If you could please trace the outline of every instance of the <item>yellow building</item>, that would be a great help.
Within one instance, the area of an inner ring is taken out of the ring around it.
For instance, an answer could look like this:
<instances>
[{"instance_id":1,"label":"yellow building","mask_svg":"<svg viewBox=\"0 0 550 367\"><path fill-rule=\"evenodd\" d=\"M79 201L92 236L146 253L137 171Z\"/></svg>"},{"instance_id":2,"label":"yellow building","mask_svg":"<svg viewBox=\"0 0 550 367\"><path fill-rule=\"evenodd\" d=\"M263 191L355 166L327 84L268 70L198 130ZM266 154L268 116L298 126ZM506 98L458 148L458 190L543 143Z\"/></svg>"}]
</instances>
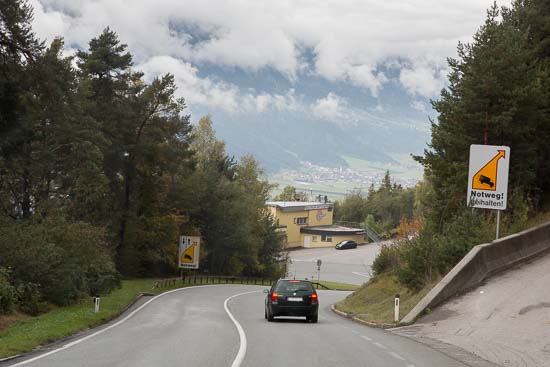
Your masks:
<instances>
[{"instance_id":1,"label":"yellow building","mask_svg":"<svg viewBox=\"0 0 550 367\"><path fill-rule=\"evenodd\" d=\"M287 202L279 201L277 202L266 202L267 210L271 213L280 229L286 233L287 239L287 247L333 247L339 242L343 240L353 240L360 244L364 244L365 230L357 228L352 228L335 225L333 223L333 203L309 202Z\"/></svg>"}]
</instances>

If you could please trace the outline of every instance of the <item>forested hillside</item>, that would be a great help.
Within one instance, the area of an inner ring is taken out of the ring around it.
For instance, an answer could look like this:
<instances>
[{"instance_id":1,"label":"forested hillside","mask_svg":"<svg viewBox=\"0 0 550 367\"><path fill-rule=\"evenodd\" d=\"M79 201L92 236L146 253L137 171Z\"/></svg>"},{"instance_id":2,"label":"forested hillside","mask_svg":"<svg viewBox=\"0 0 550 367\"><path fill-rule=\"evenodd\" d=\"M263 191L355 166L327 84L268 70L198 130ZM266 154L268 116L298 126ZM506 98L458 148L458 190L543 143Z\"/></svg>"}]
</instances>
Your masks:
<instances>
[{"instance_id":1,"label":"forested hillside","mask_svg":"<svg viewBox=\"0 0 550 367\"><path fill-rule=\"evenodd\" d=\"M275 275L278 270L272 257L280 251L283 242L263 208L271 188L253 157L245 156L238 162L226 154L224 143L216 139L209 116L203 118L196 129L191 126L184 99L175 98L176 86L172 75L164 75L147 84L140 71L133 68L132 55L111 29L107 28L74 56L66 57L62 38L47 45L36 37L31 28L32 10L26 1L10 0L0 4L0 314L17 308L35 314L46 308L48 303L68 304L86 295L107 292L117 286L121 276L152 276L174 274L176 270L177 242L180 234L200 234L203 238L201 269L218 274Z\"/></svg>"},{"instance_id":2,"label":"forested hillside","mask_svg":"<svg viewBox=\"0 0 550 367\"><path fill-rule=\"evenodd\" d=\"M423 227L417 238L384 247L373 267L377 273L392 271L402 283L412 288L422 287L448 271L475 245L495 239L495 211L467 208L467 185L469 150L471 144L505 145L511 147L508 207L502 214L501 224L504 234L513 233L525 228L531 218L549 209L550 200L550 68L550 4L544 0L520 0L507 7L500 8L495 5L488 10L486 20L474 36L472 44L458 44L458 59L448 59L450 70L448 87L442 91L439 99L432 102L434 108L439 114L437 121L432 121L432 140L424 154L415 158L425 167L425 179L416 186L413 211Z\"/></svg>"}]
</instances>

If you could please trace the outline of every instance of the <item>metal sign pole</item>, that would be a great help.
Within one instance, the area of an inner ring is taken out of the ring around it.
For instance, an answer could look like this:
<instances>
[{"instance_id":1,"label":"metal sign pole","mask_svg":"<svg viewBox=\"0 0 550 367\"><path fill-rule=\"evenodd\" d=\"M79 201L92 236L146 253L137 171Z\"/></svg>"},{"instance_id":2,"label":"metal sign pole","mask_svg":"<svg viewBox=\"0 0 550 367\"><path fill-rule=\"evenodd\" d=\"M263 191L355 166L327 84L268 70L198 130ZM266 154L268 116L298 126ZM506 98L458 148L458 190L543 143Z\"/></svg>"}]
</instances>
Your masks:
<instances>
[{"instance_id":1,"label":"metal sign pole","mask_svg":"<svg viewBox=\"0 0 550 367\"><path fill-rule=\"evenodd\" d=\"M497 209L497 214L496 231L496 240L500 239L499 238L500 230L500 213L501 211Z\"/></svg>"},{"instance_id":2,"label":"metal sign pole","mask_svg":"<svg viewBox=\"0 0 550 367\"><path fill-rule=\"evenodd\" d=\"M320 269L322 264L322 260L320 259L318 259L316 263L317 264L318 276L318 283L320 283Z\"/></svg>"}]
</instances>

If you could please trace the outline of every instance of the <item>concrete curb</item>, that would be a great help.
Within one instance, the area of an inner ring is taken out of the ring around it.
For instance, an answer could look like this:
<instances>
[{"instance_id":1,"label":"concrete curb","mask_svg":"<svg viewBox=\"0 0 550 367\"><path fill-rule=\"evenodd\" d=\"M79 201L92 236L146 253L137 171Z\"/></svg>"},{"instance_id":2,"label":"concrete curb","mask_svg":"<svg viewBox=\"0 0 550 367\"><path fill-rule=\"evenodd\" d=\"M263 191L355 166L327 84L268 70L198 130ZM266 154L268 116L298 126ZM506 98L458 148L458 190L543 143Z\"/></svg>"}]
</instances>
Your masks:
<instances>
[{"instance_id":1,"label":"concrete curb","mask_svg":"<svg viewBox=\"0 0 550 367\"><path fill-rule=\"evenodd\" d=\"M411 324L428 309L435 307L452 297L462 293L477 286L490 276L533 258L546 252L550 251L550 222L503 238L489 243L475 246L465 256L402 320L402 324Z\"/></svg>"},{"instance_id":2,"label":"concrete curb","mask_svg":"<svg viewBox=\"0 0 550 367\"><path fill-rule=\"evenodd\" d=\"M76 337L79 337L83 334L99 327L101 327L111 322L122 315L126 312L132 307L143 297L153 295L148 293L140 293L137 297L119 312L115 314L111 317L91 327L84 329L79 330L72 334L61 338L43 345L37 346L28 352L10 356L0 359L0 364L16 359L24 357L30 354L40 352L44 349L48 349L60 343L63 343L67 341Z\"/></svg>"},{"instance_id":3,"label":"concrete curb","mask_svg":"<svg viewBox=\"0 0 550 367\"><path fill-rule=\"evenodd\" d=\"M351 314L341 311L337 309L336 308L334 304L333 303L330 307L332 311L340 316L347 318L353 321L364 325L367 326L375 328L387 329L394 328L399 325L394 324L382 323L377 323L363 320Z\"/></svg>"}]
</instances>

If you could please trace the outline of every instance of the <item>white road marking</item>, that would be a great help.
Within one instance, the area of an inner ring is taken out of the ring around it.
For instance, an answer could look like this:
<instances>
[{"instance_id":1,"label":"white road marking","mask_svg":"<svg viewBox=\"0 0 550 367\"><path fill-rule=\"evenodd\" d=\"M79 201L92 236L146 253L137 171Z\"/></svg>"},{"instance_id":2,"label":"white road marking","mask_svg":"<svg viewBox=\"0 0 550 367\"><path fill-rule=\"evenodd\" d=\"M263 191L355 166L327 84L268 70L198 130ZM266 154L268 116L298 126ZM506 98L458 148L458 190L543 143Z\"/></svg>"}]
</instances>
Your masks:
<instances>
[{"instance_id":1,"label":"white road marking","mask_svg":"<svg viewBox=\"0 0 550 367\"><path fill-rule=\"evenodd\" d=\"M250 292L245 292L234 295L227 298L224 302L224 308L227 314L236 327L239 334L240 346L237 354L230 367L240 367L243 361L246 354L247 346L247 342L246 335L242 327L233 315L229 310L228 306L228 302L232 299L240 296L252 293L261 292L259 291L248 291Z\"/></svg>"},{"instance_id":2,"label":"white road marking","mask_svg":"<svg viewBox=\"0 0 550 367\"><path fill-rule=\"evenodd\" d=\"M415 367L415 365L413 364L407 364L407 367Z\"/></svg>"},{"instance_id":3,"label":"white road marking","mask_svg":"<svg viewBox=\"0 0 550 367\"><path fill-rule=\"evenodd\" d=\"M389 352L389 354L393 356L395 358L400 360L405 361L405 358L404 358L398 354L394 352Z\"/></svg>"},{"instance_id":4,"label":"white road marking","mask_svg":"<svg viewBox=\"0 0 550 367\"><path fill-rule=\"evenodd\" d=\"M368 341L372 341L372 339L367 336L364 335L360 335L360 337Z\"/></svg>"},{"instance_id":5,"label":"white road marking","mask_svg":"<svg viewBox=\"0 0 550 367\"><path fill-rule=\"evenodd\" d=\"M377 342L373 342L374 345L382 349L386 350L388 348L382 344Z\"/></svg>"},{"instance_id":6,"label":"white road marking","mask_svg":"<svg viewBox=\"0 0 550 367\"><path fill-rule=\"evenodd\" d=\"M205 287L210 287L215 285L203 285L199 286L194 286L190 287L180 288L162 293L152 298L139 307L124 318L117 322L103 329L67 344L64 345L58 348L30 359L14 364L9 367L21 366L35 361L46 357L81 343L96 336L101 334L127 321L136 314L152 302L164 296L172 293L190 289Z\"/></svg>"},{"instance_id":7,"label":"white road marking","mask_svg":"<svg viewBox=\"0 0 550 367\"><path fill-rule=\"evenodd\" d=\"M353 274L368 278L371 278L371 275L367 274L368 273L356 272L352 272Z\"/></svg>"}]
</instances>

